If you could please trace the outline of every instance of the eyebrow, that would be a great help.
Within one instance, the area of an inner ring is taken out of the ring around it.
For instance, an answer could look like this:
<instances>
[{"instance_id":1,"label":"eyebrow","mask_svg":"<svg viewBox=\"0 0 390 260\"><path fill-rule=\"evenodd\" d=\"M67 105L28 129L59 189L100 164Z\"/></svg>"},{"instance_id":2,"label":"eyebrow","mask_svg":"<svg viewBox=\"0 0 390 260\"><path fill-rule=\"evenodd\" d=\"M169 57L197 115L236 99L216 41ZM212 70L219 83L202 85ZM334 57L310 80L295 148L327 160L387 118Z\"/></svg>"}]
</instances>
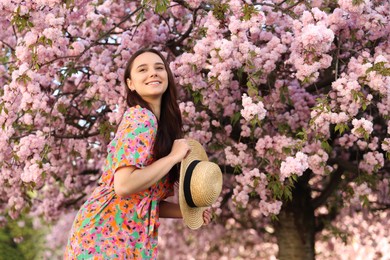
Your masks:
<instances>
[{"instance_id":1,"label":"eyebrow","mask_svg":"<svg viewBox=\"0 0 390 260\"><path fill-rule=\"evenodd\" d=\"M165 66L164 63L158 62L157 62L153 65L161 65ZM137 65L137 69L141 67L148 65L146 64L142 64L138 66Z\"/></svg>"}]
</instances>

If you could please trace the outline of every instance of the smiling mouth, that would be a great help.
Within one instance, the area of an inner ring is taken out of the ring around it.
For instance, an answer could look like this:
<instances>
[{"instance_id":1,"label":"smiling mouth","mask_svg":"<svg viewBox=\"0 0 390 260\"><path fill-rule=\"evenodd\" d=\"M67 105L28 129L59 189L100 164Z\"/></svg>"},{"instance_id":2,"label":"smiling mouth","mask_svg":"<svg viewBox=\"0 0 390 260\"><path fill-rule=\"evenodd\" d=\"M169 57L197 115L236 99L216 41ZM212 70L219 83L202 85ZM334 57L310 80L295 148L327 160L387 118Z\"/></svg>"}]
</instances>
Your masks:
<instances>
[{"instance_id":1,"label":"smiling mouth","mask_svg":"<svg viewBox=\"0 0 390 260\"><path fill-rule=\"evenodd\" d=\"M158 85L162 83L159 81L154 81L146 83L146 85Z\"/></svg>"}]
</instances>

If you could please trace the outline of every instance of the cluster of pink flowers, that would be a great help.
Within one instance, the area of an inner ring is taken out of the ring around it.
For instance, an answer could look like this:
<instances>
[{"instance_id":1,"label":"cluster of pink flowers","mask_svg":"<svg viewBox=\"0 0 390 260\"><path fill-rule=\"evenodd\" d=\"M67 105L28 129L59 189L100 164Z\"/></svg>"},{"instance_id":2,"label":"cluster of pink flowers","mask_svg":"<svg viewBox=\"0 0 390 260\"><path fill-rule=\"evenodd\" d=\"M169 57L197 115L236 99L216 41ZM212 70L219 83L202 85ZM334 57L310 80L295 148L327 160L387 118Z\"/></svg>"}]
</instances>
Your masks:
<instances>
[{"instance_id":1,"label":"cluster of pink flowers","mask_svg":"<svg viewBox=\"0 0 390 260\"><path fill-rule=\"evenodd\" d=\"M384 151L389 152L390 152L390 138L385 138L382 143L381 147Z\"/></svg>"},{"instance_id":2,"label":"cluster of pink flowers","mask_svg":"<svg viewBox=\"0 0 390 260\"><path fill-rule=\"evenodd\" d=\"M313 173L320 175L325 175L331 170L326 164L328 160L329 156L323 149L319 148L315 152L315 154L308 156L307 162L308 164L308 168L313 171Z\"/></svg>"},{"instance_id":3,"label":"cluster of pink flowers","mask_svg":"<svg viewBox=\"0 0 390 260\"><path fill-rule=\"evenodd\" d=\"M342 137L338 138L338 140L337 141L340 146L345 148L347 149L351 147L355 144L358 139L359 138L355 136L357 135L349 134L344 134Z\"/></svg>"},{"instance_id":4,"label":"cluster of pink flowers","mask_svg":"<svg viewBox=\"0 0 390 260\"><path fill-rule=\"evenodd\" d=\"M390 214L386 211L377 214L364 211L366 210L351 213L351 208L345 208L334 222L335 228L344 234L348 234L347 243L340 242L340 238L332 236L330 231L323 231L320 237L326 237L329 239L320 240L316 242L316 252L318 252L319 259L336 259L343 255L345 259L378 259L387 257L389 248L388 238L390 234L389 230L382 228L386 225Z\"/></svg>"},{"instance_id":5,"label":"cluster of pink flowers","mask_svg":"<svg viewBox=\"0 0 390 260\"><path fill-rule=\"evenodd\" d=\"M302 152L298 152L295 156L296 157L290 157L292 156L287 157L286 160L281 163L280 172L280 181L284 181L284 180L292 175L292 174L296 174L297 176L301 176L305 170L309 167L308 160L308 156Z\"/></svg>"},{"instance_id":6,"label":"cluster of pink flowers","mask_svg":"<svg viewBox=\"0 0 390 260\"><path fill-rule=\"evenodd\" d=\"M189 7L196 8L204 1L200 0L188 0L190 1L185 1L191 6Z\"/></svg>"},{"instance_id":7,"label":"cluster of pink flowers","mask_svg":"<svg viewBox=\"0 0 390 260\"><path fill-rule=\"evenodd\" d=\"M350 198L349 202L353 207L358 208L358 209L362 207L364 197L368 197L372 192L371 188L366 184L368 183L363 183L359 185L355 184L356 183L351 183L352 187L351 188L353 189L354 193L352 197Z\"/></svg>"},{"instance_id":8,"label":"cluster of pink flowers","mask_svg":"<svg viewBox=\"0 0 390 260\"><path fill-rule=\"evenodd\" d=\"M266 115L266 111L262 102L260 101L256 103L253 103L253 99L245 94L243 94L242 99L242 104L243 108L241 110L241 114L245 119L245 120L249 122L253 119L259 120L263 120L264 119Z\"/></svg>"},{"instance_id":9,"label":"cluster of pink flowers","mask_svg":"<svg viewBox=\"0 0 390 260\"><path fill-rule=\"evenodd\" d=\"M370 135L373 130L373 123L370 121L363 118L361 119L356 119L356 118L352 120L353 129L351 131L355 136L359 138L363 138L365 134L366 135Z\"/></svg>"},{"instance_id":10,"label":"cluster of pink flowers","mask_svg":"<svg viewBox=\"0 0 390 260\"><path fill-rule=\"evenodd\" d=\"M277 201L277 200L269 202L261 200L259 203L259 208L263 215L266 216L270 216L268 215L273 214L275 215L279 214L283 203L281 201Z\"/></svg>"},{"instance_id":11,"label":"cluster of pink flowers","mask_svg":"<svg viewBox=\"0 0 390 260\"><path fill-rule=\"evenodd\" d=\"M340 8L348 12L355 14L361 14L363 11L366 5L371 4L369 0L360 1L346 0L339 0L338 3L340 6Z\"/></svg>"},{"instance_id":12,"label":"cluster of pink flowers","mask_svg":"<svg viewBox=\"0 0 390 260\"><path fill-rule=\"evenodd\" d=\"M291 44L291 48L292 52L288 62L293 64L297 71L296 76L299 80L313 82L317 80L319 76L319 70L328 68L331 64L332 58L328 53L331 49L331 45L334 39L334 34L324 21L327 17L326 13L321 11L317 8L313 8L311 13L304 11L300 22L296 20L293 27L295 35L294 39Z\"/></svg>"},{"instance_id":13,"label":"cluster of pink flowers","mask_svg":"<svg viewBox=\"0 0 390 260\"><path fill-rule=\"evenodd\" d=\"M248 145L243 143L237 143L232 146L228 146L224 149L226 160L226 164L233 166L240 166L253 165L254 158L249 154L250 150L248 149Z\"/></svg>"},{"instance_id":14,"label":"cluster of pink flowers","mask_svg":"<svg viewBox=\"0 0 390 260\"><path fill-rule=\"evenodd\" d=\"M275 214L275 215L279 213L282 205L282 201L273 200L269 198L269 194L267 190L268 181L266 175L255 168L251 170L244 168L242 174L236 176L235 179L237 183L233 191L233 200L235 204L242 208L246 208L250 199L249 194L255 194L260 197L259 208L259 213L267 216L270 214Z\"/></svg>"},{"instance_id":15,"label":"cluster of pink flowers","mask_svg":"<svg viewBox=\"0 0 390 260\"><path fill-rule=\"evenodd\" d=\"M363 155L363 159L359 164L359 169L360 169L370 174L371 174L378 171L378 170L384 166L384 162L385 162L383 153L377 152L379 151L376 151L372 152L367 152L367 153Z\"/></svg>"},{"instance_id":16,"label":"cluster of pink flowers","mask_svg":"<svg viewBox=\"0 0 390 260\"><path fill-rule=\"evenodd\" d=\"M255 148L259 157L265 157L270 153L271 153L275 155L270 158L274 159L274 156L277 155L282 156L285 154L283 150L285 148L294 147L297 143L298 141L286 136L280 135L272 136L266 135L263 137L258 139L257 143Z\"/></svg>"},{"instance_id":17,"label":"cluster of pink flowers","mask_svg":"<svg viewBox=\"0 0 390 260\"><path fill-rule=\"evenodd\" d=\"M212 137L212 133L210 130L210 117L205 111L197 112L193 102L182 102L178 105L183 115L184 121L184 130L189 133L187 137L195 139L202 143L206 144L210 141Z\"/></svg>"},{"instance_id":18,"label":"cluster of pink flowers","mask_svg":"<svg viewBox=\"0 0 390 260\"><path fill-rule=\"evenodd\" d=\"M314 97L310 94L300 87L298 81L288 82L277 81L275 84L275 90L268 96L263 100L266 100L264 105L267 111L267 117L275 123L273 124L286 124L294 131L300 128L307 129L308 127L308 123L307 118L310 117L311 108L315 103ZM294 107L291 109L286 109L287 105L288 104ZM282 87L286 90L286 93L283 93ZM287 88L285 84L289 84Z\"/></svg>"}]
</instances>

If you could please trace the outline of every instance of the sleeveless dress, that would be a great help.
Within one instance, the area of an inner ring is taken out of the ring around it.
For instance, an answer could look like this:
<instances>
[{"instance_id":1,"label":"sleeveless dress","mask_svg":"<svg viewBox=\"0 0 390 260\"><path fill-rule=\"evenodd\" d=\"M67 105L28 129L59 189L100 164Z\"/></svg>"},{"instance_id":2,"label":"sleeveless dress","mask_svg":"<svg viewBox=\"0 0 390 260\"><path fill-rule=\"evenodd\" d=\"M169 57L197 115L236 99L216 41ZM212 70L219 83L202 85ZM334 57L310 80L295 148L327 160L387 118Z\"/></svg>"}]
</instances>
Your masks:
<instances>
[{"instance_id":1,"label":"sleeveless dress","mask_svg":"<svg viewBox=\"0 0 390 260\"><path fill-rule=\"evenodd\" d=\"M115 194L113 185L115 169L125 166L134 166L138 168L143 168L153 162L152 152L157 130L157 120L154 113L137 105L126 110L115 137L108 145L108 154L103 171L97 187L89 198L80 209L74 221L65 251L64 259L157 259L158 222L159 211L158 202L173 194L173 187L166 176L146 190L134 194L126 198L121 198Z\"/></svg>"}]
</instances>

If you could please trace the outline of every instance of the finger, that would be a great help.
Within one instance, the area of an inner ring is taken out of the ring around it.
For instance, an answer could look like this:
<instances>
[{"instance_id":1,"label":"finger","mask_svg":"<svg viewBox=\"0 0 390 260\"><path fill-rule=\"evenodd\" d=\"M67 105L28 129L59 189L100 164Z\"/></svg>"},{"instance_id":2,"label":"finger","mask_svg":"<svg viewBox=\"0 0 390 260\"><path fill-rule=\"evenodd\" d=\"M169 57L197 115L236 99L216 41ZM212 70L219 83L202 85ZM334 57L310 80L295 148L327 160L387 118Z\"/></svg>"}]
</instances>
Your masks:
<instances>
[{"instance_id":1,"label":"finger","mask_svg":"<svg viewBox=\"0 0 390 260\"><path fill-rule=\"evenodd\" d=\"M204 218L203 219L205 223L210 223L211 220L211 216L204 216Z\"/></svg>"},{"instance_id":2,"label":"finger","mask_svg":"<svg viewBox=\"0 0 390 260\"><path fill-rule=\"evenodd\" d=\"M188 149L184 157L185 158L190 154L191 150L189 149Z\"/></svg>"}]
</instances>

